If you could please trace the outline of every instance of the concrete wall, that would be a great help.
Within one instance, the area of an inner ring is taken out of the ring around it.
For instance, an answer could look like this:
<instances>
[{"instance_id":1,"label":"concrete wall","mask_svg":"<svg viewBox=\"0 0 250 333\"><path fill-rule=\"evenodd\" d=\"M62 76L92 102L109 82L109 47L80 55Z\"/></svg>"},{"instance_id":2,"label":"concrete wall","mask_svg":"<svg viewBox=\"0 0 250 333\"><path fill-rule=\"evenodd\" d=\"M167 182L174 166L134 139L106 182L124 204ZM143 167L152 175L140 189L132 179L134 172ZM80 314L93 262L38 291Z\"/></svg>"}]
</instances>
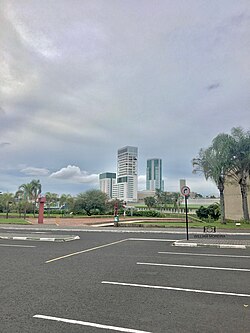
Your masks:
<instances>
[{"instance_id":1,"label":"concrete wall","mask_svg":"<svg viewBox=\"0 0 250 333\"><path fill-rule=\"evenodd\" d=\"M225 212L226 218L234 220L240 220L243 218L242 203L241 197L240 186L235 182L228 182L226 183L224 192L225 198ZM250 210L250 190L248 190L248 206Z\"/></svg>"}]
</instances>

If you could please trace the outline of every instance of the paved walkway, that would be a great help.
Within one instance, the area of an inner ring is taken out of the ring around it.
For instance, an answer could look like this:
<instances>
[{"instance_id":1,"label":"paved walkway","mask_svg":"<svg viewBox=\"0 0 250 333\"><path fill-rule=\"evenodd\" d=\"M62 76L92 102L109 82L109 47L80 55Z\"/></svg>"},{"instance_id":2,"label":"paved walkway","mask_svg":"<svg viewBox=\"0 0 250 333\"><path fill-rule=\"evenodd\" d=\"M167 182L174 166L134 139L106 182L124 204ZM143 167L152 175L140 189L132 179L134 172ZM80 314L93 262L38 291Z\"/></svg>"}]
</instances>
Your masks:
<instances>
[{"instance_id":1,"label":"paved walkway","mask_svg":"<svg viewBox=\"0 0 250 333\"><path fill-rule=\"evenodd\" d=\"M172 244L175 246L182 247L206 247L227 248L241 248L243 249L250 248L250 238L246 239L247 238L237 239L230 239L225 236L227 236L226 234L222 235L218 234L209 234L207 235L200 235L204 237L195 238L197 239L181 240L176 241Z\"/></svg>"},{"instance_id":2,"label":"paved walkway","mask_svg":"<svg viewBox=\"0 0 250 333\"><path fill-rule=\"evenodd\" d=\"M44 225L70 226L84 226L113 225L114 223L114 217L98 218L93 217L69 218L56 217L58 218L51 217L53 218L44 218ZM126 216L124 219L123 215L120 219L119 223L138 222L148 221L152 220L155 221L159 220L156 218L140 217L132 217ZM163 219L162 218L158 219L162 222L176 222L176 223L185 221L181 218L169 218ZM35 225L38 224L38 218L28 218L27 221L28 221Z\"/></svg>"}]
</instances>

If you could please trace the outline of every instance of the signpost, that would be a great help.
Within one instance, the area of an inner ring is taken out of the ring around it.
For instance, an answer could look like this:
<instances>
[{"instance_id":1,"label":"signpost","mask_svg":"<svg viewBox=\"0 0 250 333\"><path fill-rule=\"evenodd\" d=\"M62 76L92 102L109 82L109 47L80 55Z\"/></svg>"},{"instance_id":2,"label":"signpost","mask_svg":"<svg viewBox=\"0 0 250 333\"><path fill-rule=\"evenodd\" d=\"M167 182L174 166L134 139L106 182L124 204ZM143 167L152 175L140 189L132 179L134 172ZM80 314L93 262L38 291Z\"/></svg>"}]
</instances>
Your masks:
<instances>
[{"instance_id":1,"label":"signpost","mask_svg":"<svg viewBox=\"0 0 250 333\"><path fill-rule=\"evenodd\" d=\"M185 200L185 206L186 222L186 234L187 240L189 240L188 229L188 217L187 204L187 200L190 193L190 188L187 186L183 186L181 189L181 194L184 196Z\"/></svg>"}]
</instances>

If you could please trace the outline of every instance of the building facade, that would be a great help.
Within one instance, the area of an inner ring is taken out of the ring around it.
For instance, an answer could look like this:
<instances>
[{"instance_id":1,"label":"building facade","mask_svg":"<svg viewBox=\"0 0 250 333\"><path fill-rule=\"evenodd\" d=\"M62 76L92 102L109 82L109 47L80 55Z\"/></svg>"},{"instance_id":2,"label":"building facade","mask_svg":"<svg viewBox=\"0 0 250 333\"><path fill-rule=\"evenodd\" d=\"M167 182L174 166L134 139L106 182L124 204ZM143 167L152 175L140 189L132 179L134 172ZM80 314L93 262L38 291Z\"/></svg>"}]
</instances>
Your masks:
<instances>
[{"instance_id":1,"label":"building facade","mask_svg":"<svg viewBox=\"0 0 250 333\"><path fill-rule=\"evenodd\" d=\"M180 187L179 191L180 189L180 193L182 188L182 187L186 186L186 180L184 179L180 179L179 183Z\"/></svg>"},{"instance_id":2,"label":"building facade","mask_svg":"<svg viewBox=\"0 0 250 333\"><path fill-rule=\"evenodd\" d=\"M113 198L116 193L113 192L114 187L116 183L116 173L107 172L105 173L101 173L99 176L99 178L100 190L105 193L110 197L108 198Z\"/></svg>"},{"instance_id":3,"label":"building facade","mask_svg":"<svg viewBox=\"0 0 250 333\"><path fill-rule=\"evenodd\" d=\"M226 218L234 220L239 220L243 219L242 198L239 184L235 181L231 179L226 181L224 190L225 210L225 214ZM248 207L250 211L250 180L248 177L248 194L247 192L248 200Z\"/></svg>"},{"instance_id":4,"label":"building facade","mask_svg":"<svg viewBox=\"0 0 250 333\"><path fill-rule=\"evenodd\" d=\"M164 191L164 182L162 178L162 160L157 158L153 159L149 159L147 160L146 177L146 190L149 191L154 191L157 189Z\"/></svg>"},{"instance_id":5,"label":"building facade","mask_svg":"<svg viewBox=\"0 0 250 333\"><path fill-rule=\"evenodd\" d=\"M117 159L117 175L116 184L114 190L117 194L118 199L130 202L137 202L138 180L138 147L127 146L118 150Z\"/></svg>"}]
</instances>

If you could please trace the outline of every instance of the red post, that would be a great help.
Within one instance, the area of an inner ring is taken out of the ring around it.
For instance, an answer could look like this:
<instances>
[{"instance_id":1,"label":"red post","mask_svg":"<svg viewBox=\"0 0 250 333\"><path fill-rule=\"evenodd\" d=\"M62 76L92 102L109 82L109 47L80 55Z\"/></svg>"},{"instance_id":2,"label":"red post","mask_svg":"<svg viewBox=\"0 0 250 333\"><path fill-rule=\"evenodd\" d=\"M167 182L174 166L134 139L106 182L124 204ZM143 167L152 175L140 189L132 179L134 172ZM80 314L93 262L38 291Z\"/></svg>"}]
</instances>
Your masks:
<instances>
[{"instance_id":1,"label":"red post","mask_svg":"<svg viewBox=\"0 0 250 333\"><path fill-rule=\"evenodd\" d=\"M38 199L39 205L39 212L38 221L39 225L41 222L41 224L43 223L44 213L44 204L46 201L46 197L41 197Z\"/></svg>"}]
</instances>

